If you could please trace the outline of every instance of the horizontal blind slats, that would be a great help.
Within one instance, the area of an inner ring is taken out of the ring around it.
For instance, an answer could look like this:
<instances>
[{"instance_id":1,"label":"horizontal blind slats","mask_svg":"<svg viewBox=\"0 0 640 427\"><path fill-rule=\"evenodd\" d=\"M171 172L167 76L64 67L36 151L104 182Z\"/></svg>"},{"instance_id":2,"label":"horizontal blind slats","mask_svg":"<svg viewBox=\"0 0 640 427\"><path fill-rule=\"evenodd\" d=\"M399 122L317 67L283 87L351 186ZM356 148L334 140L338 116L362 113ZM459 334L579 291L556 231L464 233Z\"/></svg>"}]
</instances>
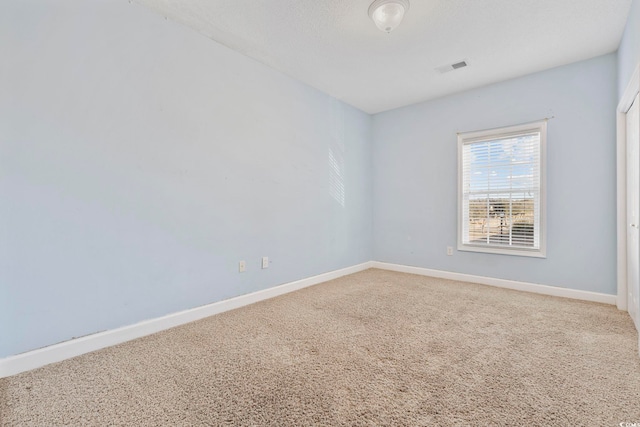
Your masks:
<instances>
[{"instance_id":1,"label":"horizontal blind slats","mask_svg":"<svg viewBox=\"0 0 640 427\"><path fill-rule=\"evenodd\" d=\"M528 248L537 248L539 228L540 172L540 132L525 132L521 134L482 140L463 141L462 148L462 232L462 241L466 244Z\"/></svg>"}]
</instances>

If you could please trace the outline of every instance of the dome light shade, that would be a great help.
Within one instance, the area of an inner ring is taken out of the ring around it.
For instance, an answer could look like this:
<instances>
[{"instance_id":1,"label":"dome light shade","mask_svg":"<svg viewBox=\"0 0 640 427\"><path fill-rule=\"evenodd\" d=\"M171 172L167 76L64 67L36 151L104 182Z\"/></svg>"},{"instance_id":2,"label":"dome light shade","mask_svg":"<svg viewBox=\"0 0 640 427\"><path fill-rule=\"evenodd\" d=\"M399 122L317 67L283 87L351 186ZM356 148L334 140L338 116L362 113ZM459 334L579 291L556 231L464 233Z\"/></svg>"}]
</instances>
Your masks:
<instances>
[{"instance_id":1,"label":"dome light shade","mask_svg":"<svg viewBox=\"0 0 640 427\"><path fill-rule=\"evenodd\" d=\"M375 0L370 6L368 11L369 15L379 29L388 33L389 33L401 23L405 13L409 8L409 0Z\"/></svg>"}]
</instances>

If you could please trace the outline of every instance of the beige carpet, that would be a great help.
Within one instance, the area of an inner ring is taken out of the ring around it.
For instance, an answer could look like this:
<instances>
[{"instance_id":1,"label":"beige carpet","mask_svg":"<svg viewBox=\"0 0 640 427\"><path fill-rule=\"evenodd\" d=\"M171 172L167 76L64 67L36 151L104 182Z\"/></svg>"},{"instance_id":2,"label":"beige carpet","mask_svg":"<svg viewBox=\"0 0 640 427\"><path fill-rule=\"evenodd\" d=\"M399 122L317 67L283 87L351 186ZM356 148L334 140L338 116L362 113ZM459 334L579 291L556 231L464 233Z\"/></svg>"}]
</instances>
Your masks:
<instances>
[{"instance_id":1,"label":"beige carpet","mask_svg":"<svg viewBox=\"0 0 640 427\"><path fill-rule=\"evenodd\" d=\"M369 270L171 330L26 373L0 380L0 416L2 425L38 426L61 425L183 426L208 425L304 426L309 425L344 426L384 425L391 426L486 426L611 426L640 421L640 362L637 351L637 337L629 316L615 307L378 270Z\"/></svg>"}]
</instances>

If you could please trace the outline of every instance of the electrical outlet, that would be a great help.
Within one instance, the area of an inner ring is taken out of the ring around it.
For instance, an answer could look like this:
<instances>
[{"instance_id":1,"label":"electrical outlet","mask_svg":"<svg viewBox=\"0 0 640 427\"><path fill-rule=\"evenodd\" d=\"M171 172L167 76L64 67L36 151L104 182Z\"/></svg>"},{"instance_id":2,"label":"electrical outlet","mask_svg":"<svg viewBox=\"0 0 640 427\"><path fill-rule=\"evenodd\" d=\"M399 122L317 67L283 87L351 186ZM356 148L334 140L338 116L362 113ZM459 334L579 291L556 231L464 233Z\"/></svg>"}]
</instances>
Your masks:
<instances>
[{"instance_id":1,"label":"electrical outlet","mask_svg":"<svg viewBox=\"0 0 640 427\"><path fill-rule=\"evenodd\" d=\"M246 263L243 259L242 261L239 261L239 272L241 273L246 271Z\"/></svg>"},{"instance_id":2,"label":"electrical outlet","mask_svg":"<svg viewBox=\"0 0 640 427\"><path fill-rule=\"evenodd\" d=\"M452 256L453 254L453 247L447 247L447 254L448 256Z\"/></svg>"},{"instance_id":3,"label":"electrical outlet","mask_svg":"<svg viewBox=\"0 0 640 427\"><path fill-rule=\"evenodd\" d=\"M262 269L265 269L269 267L269 261L268 257L262 257Z\"/></svg>"}]
</instances>

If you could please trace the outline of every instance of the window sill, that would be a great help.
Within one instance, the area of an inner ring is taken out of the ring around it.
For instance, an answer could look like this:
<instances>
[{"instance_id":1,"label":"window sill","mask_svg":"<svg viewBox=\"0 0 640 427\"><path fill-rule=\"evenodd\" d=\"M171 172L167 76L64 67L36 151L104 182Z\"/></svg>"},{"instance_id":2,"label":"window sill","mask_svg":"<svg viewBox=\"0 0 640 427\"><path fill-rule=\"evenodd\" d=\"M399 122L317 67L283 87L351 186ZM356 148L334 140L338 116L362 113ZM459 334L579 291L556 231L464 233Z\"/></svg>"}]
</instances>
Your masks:
<instances>
[{"instance_id":1,"label":"window sill","mask_svg":"<svg viewBox=\"0 0 640 427\"><path fill-rule=\"evenodd\" d=\"M489 246L478 245L462 244L458 243L457 251L462 251L483 253L503 255L519 256L537 258L546 258L546 251L542 249L507 248L501 248L493 246L489 247Z\"/></svg>"}]
</instances>

